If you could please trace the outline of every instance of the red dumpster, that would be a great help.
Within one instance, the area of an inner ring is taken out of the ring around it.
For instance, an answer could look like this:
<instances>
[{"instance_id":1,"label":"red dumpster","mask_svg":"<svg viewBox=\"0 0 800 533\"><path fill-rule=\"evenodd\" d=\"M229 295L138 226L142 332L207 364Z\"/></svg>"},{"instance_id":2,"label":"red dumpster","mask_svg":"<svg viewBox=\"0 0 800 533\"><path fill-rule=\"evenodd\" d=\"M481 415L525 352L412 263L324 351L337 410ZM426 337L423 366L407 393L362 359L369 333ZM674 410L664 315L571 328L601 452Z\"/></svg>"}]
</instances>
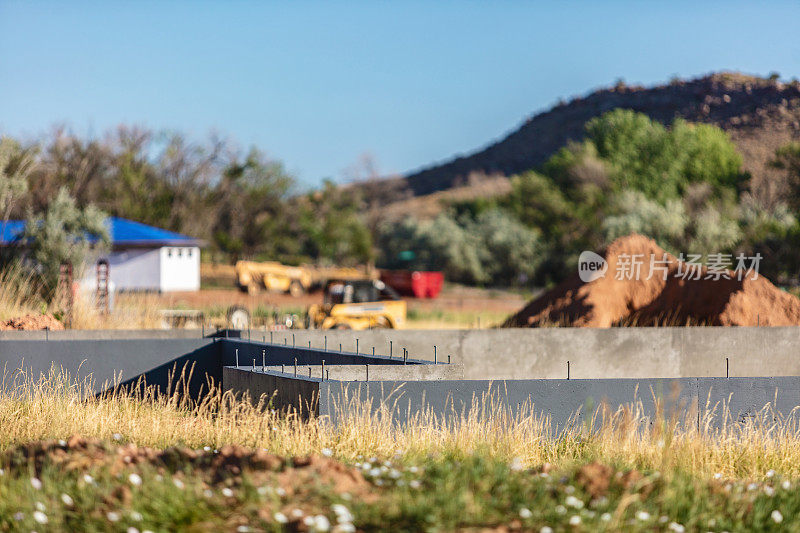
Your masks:
<instances>
[{"instance_id":1,"label":"red dumpster","mask_svg":"<svg viewBox=\"0 0 800 533\"><path fill-rule=\"evenodd\" d=\"M444 278L443 273L438 271L419 271L397 270L381 270L381 274L380 279L387 285L391 287L401 294L418 298L436 298L440 292L443 286Z\"/></svg>"}]
</instances>

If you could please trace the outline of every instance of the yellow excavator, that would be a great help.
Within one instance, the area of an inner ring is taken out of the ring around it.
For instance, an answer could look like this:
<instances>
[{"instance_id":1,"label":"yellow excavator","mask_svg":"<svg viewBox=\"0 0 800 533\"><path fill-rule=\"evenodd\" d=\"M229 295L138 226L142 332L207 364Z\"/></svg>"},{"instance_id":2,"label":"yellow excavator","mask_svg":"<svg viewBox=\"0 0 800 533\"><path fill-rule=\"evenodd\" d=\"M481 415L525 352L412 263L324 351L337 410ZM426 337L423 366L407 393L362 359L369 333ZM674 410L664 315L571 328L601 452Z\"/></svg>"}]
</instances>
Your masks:
<instances>
[{"instance_id":1,"label":"yellow excavator","mask_svg":"<svg viewBox=\"0 0 800 533\"><path fill-rule=\"evenodd\" d=\"M235 266L236 282L239 289L252 295L261 291L274 292L284 292L296 297L315 288L322 286L330 279L351 280L366 280L378 278L378 272L372 268L362 271L356 268L318 267L308 265L298 266L289 266L273 261L260 262L252 261L237 261Z\"/></svg>"},{"instance_id":2,"label":"yellow excavator","mask_svg":"<svg viewBox=\"0 0 800 533\"><path fill-rule=\"evenodd\" d=\"M406 304L392 288L377 280L332 279L328 281L325 288L323 305L313 305L308 308L306 319L306 327L313 329L345 329L360 330L378 328L401 328L405 326L407 311Z\"/></svg>"}]
</instances>

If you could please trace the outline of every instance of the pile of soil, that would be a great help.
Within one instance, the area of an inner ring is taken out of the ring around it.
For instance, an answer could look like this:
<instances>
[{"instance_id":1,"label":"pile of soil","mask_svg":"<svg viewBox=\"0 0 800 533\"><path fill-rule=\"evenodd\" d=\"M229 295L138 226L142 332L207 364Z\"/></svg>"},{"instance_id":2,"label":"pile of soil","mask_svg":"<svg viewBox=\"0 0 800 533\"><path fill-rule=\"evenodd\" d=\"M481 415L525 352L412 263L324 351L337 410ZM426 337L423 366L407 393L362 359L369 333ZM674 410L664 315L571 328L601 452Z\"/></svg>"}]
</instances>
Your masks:
<instances>
[{"instance_id":1,"label":"pile of soil","mask_svg":"<svg viewBox=\"0 0 800 533\"><path fill-rule=\"evenodd\" d=\"M50 314L36 315L30 314L19 317L12 318L6 321L0 322L0 330L64 330L63 324Z\"/></svg>"},{"instance_id":2,"label":"pile of soil","mask_svg":"<svg viewBox=\"0 0 800 533\"><path fill-rule=\"evenodd\" d=\"M762 276L756 276L751 272L741 275L729 270L725 271L730 279L709 277L709 271L705 266L699 267L700 274L683 277L678 274L687 271L687 265L664 251L651 239L634 234L616 240L601 254L608 263L608 268L602 277L586 283L577 275L532 301L527 306L507 320L503 327L535 327L553 325L588 327L609 327L617 325L654 326L658 325L773 326L800 325L800 299L783 291ZM642 257L639 276L619 275L620 256L628 265L634 255ZM651 255L664 264L656 263L651 276Z\"/></svg>"}]
</instances>

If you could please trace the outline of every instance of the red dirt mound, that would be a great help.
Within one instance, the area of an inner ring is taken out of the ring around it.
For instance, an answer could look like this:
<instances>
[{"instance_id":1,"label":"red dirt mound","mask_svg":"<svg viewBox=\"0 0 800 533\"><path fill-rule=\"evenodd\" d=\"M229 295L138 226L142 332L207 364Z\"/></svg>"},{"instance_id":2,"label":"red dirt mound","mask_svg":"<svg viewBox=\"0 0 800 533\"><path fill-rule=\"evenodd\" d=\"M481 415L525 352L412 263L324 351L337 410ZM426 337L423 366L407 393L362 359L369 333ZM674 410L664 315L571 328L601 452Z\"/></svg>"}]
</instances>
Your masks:
<instances>
[{"instance_id":1,"label":"red dirt mound","mask_svg":"<svg viewBox=\"0 0 800 533\"><path fill-rule=\"evenodd\" d=\"M19 317L12 318L6 321L0 322L0 330L42 330L46 329L53 330L63 330L65 326L53 316L49 314L39 315L30 314Z\"/></svg>"},{"instance_id":2,"label":"red dirt mound","mask_svg":"<svg viewBox=\"0 0 800 533\"><path fill-rule=\"evenodd\" d=\"M800 300L776 287L765 278L752 271L744 272L690 265L665 252L651 239L634 234L616 240L602 253L609 266L602 277L586 283L577 275L536 299L506 321L503 327L516 327L558 325L586 327L610 327L616 325L684 325L691 324L733 326L775 326L800 325ZM636 267L639 275L633 275Z\"/></svg>"}]
</instances>

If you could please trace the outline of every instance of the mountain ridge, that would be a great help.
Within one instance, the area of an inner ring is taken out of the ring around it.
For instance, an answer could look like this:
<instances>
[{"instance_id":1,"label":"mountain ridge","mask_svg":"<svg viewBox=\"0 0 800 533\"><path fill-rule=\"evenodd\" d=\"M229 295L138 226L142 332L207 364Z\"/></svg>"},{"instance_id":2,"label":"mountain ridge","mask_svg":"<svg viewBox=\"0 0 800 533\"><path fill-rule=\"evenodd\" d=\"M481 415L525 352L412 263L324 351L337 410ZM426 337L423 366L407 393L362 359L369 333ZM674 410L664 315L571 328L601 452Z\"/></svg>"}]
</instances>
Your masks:
<instances>
[{"instance_id":1,"label":"mountain ridge","mask_svg":"<svg viewBox=\"0 0 800 533\"><path fill-rule=\"evenodd\" d=\"M585 137L584 126L589 119L616 108L625 108L641 112L662 123L669 124L679 117L688 121L717 125L727 132L743 156L745 170L752 175L751 190L767 204L777 201L781 192L772 179L777 174L767 165L775 149L793 140L800 140L800 83L796 80L786 83L773 77L767 78L725 71L686 80L673 80L669 83L647 87L627 85L621 82L572 99L530 116L518 127L499 140L468 154L381 182L388 193L380 203L385 204L388 195L398 201L471 186L489 178L508 177L540 166L554 153L571 141L580 141Z\"/></svg>"}]
</instances>

